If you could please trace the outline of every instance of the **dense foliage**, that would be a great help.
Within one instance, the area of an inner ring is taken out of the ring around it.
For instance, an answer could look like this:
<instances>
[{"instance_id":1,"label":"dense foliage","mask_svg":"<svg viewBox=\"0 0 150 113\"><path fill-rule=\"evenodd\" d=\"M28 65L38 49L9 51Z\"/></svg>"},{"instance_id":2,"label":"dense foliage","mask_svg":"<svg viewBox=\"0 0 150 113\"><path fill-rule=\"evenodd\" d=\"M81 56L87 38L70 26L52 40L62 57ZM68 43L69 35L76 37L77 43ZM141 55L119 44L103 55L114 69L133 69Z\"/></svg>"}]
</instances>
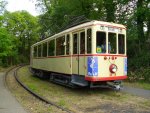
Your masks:
<instances>
[{"instance_id":1,"label":"dense foliage","mask_svg":"<svg viewBox=\"0 0 150 113\"><path fill-rule=\"evenodd\" d=\"M0 64L5 66L20 63L27 63L29 62L30 50L30 46L37 41L39 36L38 31L39 29L38 18L31 15L28 12L24 11L19 11L11 13L5 10L4 6L5 4L1 2L0 3L1 10L0 21Z\"/></svg>"},{"instance_id":2,"label":"dense foliage","mask_svg":"<svg viewBox=\"0 0 150 113\"><path fill-rule=\"evenodd\" d=\"M118 23L123 24L127 26L128 60L128 74L131 80L135 80L140 79L150 81L150 40L150 0L37 0L37 8L39 8L42 13L39 17L34 17L27 12L23 11L11 13L5 11L5 7L6 3L5 1L0 2L0 14L1 12L0 19L0 56L2 63L9 63L9 61L14 62L19 62L17 61L24 62L29 59L29 49L30 45L36 41L38 37L46 35L50 35L58 32L62 29L76 17L83 15L88 19L95 20L99 20Z\"/></svg>"}]
</instances>

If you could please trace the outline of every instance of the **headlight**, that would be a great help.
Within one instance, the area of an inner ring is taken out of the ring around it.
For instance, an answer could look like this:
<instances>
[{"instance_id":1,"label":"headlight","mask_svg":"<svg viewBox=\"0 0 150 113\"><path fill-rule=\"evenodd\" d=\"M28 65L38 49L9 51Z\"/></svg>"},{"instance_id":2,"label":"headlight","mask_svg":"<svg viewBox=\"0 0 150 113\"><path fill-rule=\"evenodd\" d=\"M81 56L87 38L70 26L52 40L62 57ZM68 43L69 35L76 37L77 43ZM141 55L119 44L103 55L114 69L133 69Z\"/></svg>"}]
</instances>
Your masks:
<instances>
[{"instance_id":1,"label":"headlight","mask_svg":"<svg viewBox=\"0 0 150 113\"><path fill-rule=\"evenodd\" d=\"M112 73L116 73L117 71L117 66L115 64L111 64L109 68L110 72Z\"/></svg>"}]
</instances>

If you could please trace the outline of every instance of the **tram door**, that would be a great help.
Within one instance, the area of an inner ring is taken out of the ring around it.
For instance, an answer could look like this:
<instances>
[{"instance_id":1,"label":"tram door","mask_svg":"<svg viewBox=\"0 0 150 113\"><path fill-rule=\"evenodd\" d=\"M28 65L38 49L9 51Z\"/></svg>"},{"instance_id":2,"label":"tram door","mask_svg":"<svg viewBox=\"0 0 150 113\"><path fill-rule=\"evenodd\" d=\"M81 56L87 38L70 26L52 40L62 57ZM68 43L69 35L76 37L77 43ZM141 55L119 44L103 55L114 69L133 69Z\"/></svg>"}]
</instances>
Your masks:
<instances>
[{"instance_id":1,"label":"tram door","mask_svg":"<svg viewBox=\"0 0 150 113\"><path fill-rule=\"evenodd\" d=\"M80 55L78 63L79 69L79 75L85 75L85 70L86 72L85 67L85 31L80 31L79 34L79 47L78 45L79 49L79 55Z\"/></svg>"},{"instance_id":2,"label":"tram door","mask_svg":"<svg viewBox=\"0 0 150 113\"><path fill-rule=\"evenodd\" d=\"M79 53L78 55L79 51L79 33L73 33L73 45L72 43L73 51L72 55L73 53L72 58L72 74L75 75L79 75Z\"/></svg>"},{"instance_id":3,"label":"tram door","mask_svg":"<svg viewBox=\"0 0 150 113\"><path fill-rule=\"evenodd\" d=\"M73 36L73 49L72 64L72 74L77 75L85 75L85 66L84 68L85 60L85 55L84 57L85 51L85 31L81 31L77 33L74 33Z\"/></svg>"}]
</instances>

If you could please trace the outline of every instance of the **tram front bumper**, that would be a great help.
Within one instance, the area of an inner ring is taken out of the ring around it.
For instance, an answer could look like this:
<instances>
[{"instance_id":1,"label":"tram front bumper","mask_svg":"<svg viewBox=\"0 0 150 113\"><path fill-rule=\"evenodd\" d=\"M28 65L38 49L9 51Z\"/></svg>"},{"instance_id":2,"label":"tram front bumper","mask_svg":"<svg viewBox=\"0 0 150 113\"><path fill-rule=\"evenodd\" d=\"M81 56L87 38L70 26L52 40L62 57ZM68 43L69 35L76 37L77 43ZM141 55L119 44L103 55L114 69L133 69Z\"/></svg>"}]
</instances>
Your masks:
<instances>
[{"instance_id":1,"label":"tram front bumper","mask_svg":"<svg viewBox=\"0 0 150 113\"><path fill-rule=\"evenodd\" d=\"M95 77L91 76L85 76L85 80L90 81L94 81L92 82L96 81L94 82L99 81L109 81L122 80L127 79L127 76L125 75L123 76L117 76L103 77L97 77L93 76Z\"/></svg>"}]
</instances>

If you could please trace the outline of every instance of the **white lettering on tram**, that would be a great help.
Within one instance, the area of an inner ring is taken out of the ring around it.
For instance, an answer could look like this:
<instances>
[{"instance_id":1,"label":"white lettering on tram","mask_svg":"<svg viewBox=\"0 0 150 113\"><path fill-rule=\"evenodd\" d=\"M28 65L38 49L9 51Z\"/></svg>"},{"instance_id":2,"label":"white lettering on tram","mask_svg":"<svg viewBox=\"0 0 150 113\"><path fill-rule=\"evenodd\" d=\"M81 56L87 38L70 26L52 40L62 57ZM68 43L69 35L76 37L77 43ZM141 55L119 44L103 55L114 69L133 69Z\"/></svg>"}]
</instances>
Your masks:
<instances>
[{"instance_id":1,"label":"white lettering on tram","mask_svg":"<svg viewBox=\"0 0 150 113\"><path fill-rule=\"evenodd\" d=\"M120 28L116 28L112 27L108 26L110 27L106 26L100 26L100 30L111 32L113 32L122 33L122 29Z\"/></svg>"}]
</instances>

